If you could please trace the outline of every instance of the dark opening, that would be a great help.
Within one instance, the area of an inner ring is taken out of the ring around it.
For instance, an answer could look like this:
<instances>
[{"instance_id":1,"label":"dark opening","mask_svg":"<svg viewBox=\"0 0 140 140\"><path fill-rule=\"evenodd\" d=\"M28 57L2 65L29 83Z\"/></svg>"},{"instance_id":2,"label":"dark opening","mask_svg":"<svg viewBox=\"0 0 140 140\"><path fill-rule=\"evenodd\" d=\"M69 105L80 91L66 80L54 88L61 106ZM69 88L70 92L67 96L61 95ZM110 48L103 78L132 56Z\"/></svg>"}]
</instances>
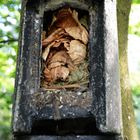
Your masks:
<instances>
[{"instance_id":1,"label":"dark opening","mask_svg":"<svg viewBox=\"0 0 140 140\"><path fill-rule=\"evenodd\" d=\"M31 134L40 135L93 135L97 134L96 135L100 134L100 133L97 129L95 125L95 120L92 118L79 118L77 119L65 119L57 121L53 120L44 120L36 121L33 123L32 130Z\"/></svg>"}]
</instances>

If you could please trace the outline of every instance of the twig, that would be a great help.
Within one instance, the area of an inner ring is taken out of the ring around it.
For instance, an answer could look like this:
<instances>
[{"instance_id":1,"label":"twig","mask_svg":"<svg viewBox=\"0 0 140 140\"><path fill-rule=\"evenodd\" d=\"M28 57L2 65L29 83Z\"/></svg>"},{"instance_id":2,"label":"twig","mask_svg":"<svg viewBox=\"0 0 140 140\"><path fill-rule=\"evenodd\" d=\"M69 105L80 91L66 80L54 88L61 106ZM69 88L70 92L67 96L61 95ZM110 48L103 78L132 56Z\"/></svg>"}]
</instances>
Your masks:
<instances>
[{"instance_id":1,"label":"twig","mask_svg":"<svg viewBox=\"0 0 140 140\"><path fill-rule=\"evenodd\" d=\"M17 42L19 40L17 39L7 39L9 40L4 40L0 41L0 43L5 43L3 44L7 43L12 42Z\"/></svg>"},{"instance_id":2,"label":"twig","mask_svg":"<svg viewBox=\"0 0 140 140\"><path fill-rule=\"evenodd\" d=\"M48 90L52 90L63 89L78 88L81 88L79 87L85 84L88 84L89 82L90 81L86 81L84 82L83 82L79 84L72 84L60 86L49 86L45 84L42 86L44 87Z\"/></svg>"},{"instance_id":3,"label":"twig","mask_svg":"<svg viewBox=\"0 0 140 140\"><path fill-rule=\"evenodd\" d=\"M48 86L44 85L44 87L48 90L53 90L60 89L73 88L79 88L81 86L78 84L70 84L72 85L68 85L58 86Z\"/></svg>"}]
</instances>

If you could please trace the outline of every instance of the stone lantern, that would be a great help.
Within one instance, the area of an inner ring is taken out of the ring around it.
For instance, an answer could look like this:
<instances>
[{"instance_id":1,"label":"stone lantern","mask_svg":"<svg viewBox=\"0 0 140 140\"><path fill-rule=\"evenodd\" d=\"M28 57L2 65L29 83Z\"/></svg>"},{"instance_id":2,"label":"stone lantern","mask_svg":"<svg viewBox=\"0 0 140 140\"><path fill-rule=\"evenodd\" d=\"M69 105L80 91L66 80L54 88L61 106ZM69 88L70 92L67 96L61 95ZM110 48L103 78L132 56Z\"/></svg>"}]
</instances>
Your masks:
<instances>
[{"instance_id":1,"label":"stone lantern","mask_svg":"<svg viewBox=\"0 0 140 140\"><path fill-rule=\"evenodd\" d=\"M121 98L119 78L118 48L117 28L116 9L116 0L35 0L27 0L22 2L21 17L21 29L18 54L17 65L16 79L14 99L13 112L12 129L14 137L17 140L71 140L122 140L122 129ZM42 48L41 33L51 22L53 13L55 13L64 7L69 7L76 10L80 16L85 15L88 25L88 31L89 35L88 40L88 69L89 71L88 75L89 79L88 86L85 90L82 86L77 89L72 90L68 89L51 90L42 88L41 85L42 63Z\"/></svg>"}]
</instances>

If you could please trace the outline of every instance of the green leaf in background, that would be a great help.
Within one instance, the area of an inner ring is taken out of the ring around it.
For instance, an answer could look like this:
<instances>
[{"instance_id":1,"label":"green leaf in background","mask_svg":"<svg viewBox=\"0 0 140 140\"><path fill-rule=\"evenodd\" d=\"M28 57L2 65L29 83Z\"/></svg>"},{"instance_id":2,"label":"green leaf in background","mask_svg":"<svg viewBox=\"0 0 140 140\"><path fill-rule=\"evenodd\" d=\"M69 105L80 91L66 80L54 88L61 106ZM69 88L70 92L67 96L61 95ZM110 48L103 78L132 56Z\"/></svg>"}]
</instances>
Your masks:
<instances>
[{"instance_id":1,"label":"green leaf in background","mask_svg":"<svg viewBox=\"0 0 140 140\"><path fill-rule=\"evenodd\" d=\"M0 115L0 140L12 140L11 135L10 130L11 132L11 126L12 98L13 93L14 89L15 69L16 63L16 57L18 42L17 43L18 38L19 26L20 12L19 14L20 8L20 0L1 0L0 3Z\"/></svg>"},{"instance_id":2,"label":"green leaf in background","mask_svg":"<svg viewBox=\"0 0 140 140\"><path fill-rule=\"evenodd\" d=\"M134 104L135 114L137 122L138 129L139 133L139 138L140 136L140 0L133 0L134 5L133 3L132 5L129 20L129 32L128 49L128 56L130 80L131 87L133 95L133 100Z\"/></svg>"},{"instance_id":3,"label":"green leaf in background","mask_svg":"<svg viewBox=\"0 0 140 140\"><path fill-rule=\"evenodd\" d=\"M140 2L140 0L134 0L132 1L134 5L134 3L135 3L139 4Z\"/></svg>"}]
</instances>

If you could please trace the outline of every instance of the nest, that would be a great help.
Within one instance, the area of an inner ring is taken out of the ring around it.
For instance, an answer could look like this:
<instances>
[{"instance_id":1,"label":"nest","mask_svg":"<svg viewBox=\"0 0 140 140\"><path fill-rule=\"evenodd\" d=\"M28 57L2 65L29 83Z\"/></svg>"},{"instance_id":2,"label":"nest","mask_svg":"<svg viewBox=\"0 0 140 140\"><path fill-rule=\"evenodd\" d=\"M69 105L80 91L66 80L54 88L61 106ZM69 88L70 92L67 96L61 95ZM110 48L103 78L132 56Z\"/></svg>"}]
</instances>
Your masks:
<instances>
[{"instance_id":1,"label":"nest","mask_svg":"<svg viewBox=\"0 0 140 140\"><path fill-rule=\"evenodd\" d=\"M82 18L78 20L78 12L69 8L63 8L56 13L58 14L54 14L52 22L46 35L46 31L42 31L42 60L43 58L42 65L41 87L47 89L66 89L79 88L79 87L84 85L88 86L88 74L89 76L88 67L88 46L87 48L88 40L88 32L86 28L82 23Z\"/></svg>"}]
</instances>

